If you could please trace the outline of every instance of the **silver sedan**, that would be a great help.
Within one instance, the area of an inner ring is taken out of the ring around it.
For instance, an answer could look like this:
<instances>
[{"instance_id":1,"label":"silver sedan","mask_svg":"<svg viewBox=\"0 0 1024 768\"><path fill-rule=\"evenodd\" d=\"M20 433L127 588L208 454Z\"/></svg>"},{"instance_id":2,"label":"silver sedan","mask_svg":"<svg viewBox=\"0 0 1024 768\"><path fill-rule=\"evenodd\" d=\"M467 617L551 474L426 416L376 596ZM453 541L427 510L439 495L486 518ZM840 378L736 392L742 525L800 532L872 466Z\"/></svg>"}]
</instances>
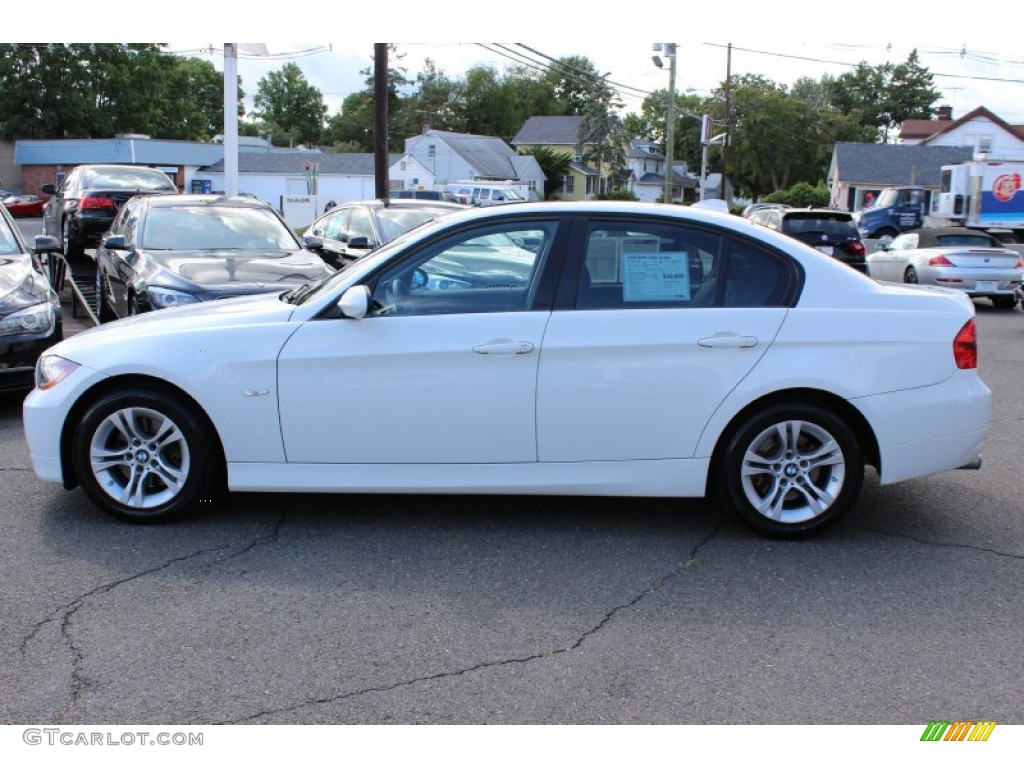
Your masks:
<instances>
[{"instance_id":1,"label":"silver sedan","mask_svg":"<svg viewBox=\"0 0 1024 768\"><path fill-rule=\"evenodd\" d=\"M955 227L942 227L915 230L901 234L887 246L879 244L876 250L867 256L868 275L878 280L935 285L963 291L972 298L981 297L990 299L997 308L1010 309L1016 307L1024 266L1024 257L1016 251L1005 247L991 235L981 231Z\"/></svg>"}]
</instances>

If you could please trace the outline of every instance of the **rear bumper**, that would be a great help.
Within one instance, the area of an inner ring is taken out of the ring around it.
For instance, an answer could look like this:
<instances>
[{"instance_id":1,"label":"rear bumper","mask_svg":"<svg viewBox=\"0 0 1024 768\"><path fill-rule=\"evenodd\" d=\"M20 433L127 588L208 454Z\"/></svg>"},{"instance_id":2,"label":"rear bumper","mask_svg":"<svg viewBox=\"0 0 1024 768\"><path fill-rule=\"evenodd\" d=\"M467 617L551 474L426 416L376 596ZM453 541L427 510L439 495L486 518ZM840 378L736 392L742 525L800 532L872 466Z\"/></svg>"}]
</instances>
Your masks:
<instances>
[{"instance_id":1,"label":"rear bumper","mask_svg":"<svg viewBox=\"0 0 1024 768\"><path fill-rule=\"evenodd\" d=\"M884 394L854 401L874 427L880 454L880 482L884 485L979 463L991 416L991 392L974 371L959 371L946 381L933 386Z\"/></svg>"}]
</instances>

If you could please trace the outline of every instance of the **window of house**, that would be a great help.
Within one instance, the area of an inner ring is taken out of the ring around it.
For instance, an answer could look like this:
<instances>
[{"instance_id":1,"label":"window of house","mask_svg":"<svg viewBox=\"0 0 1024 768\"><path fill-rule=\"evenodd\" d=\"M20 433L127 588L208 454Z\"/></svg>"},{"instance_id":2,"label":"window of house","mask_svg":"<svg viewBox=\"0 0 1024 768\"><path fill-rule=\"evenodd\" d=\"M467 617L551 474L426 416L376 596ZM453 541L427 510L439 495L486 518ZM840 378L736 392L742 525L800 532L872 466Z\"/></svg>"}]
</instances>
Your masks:
<instances>
[{"instance_id":1,"label":"window of house","mask_svg":"<svg viewBox=\"0 0 1024 768\"><path fill-rule=\"evenodd\" d=\"M567 174L562 176L561 180L562 182L561 189L564 194L574 194L575 178L572 174Z\"/></svg>"}]
</instances>

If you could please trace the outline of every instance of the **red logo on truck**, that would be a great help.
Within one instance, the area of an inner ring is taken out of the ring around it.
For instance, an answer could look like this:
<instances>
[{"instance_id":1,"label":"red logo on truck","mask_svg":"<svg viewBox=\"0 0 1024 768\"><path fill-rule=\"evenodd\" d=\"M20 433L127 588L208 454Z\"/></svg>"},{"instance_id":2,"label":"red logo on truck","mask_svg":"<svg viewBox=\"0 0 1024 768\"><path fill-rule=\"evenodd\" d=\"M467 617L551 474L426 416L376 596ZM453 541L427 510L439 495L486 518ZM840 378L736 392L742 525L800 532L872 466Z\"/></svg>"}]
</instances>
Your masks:
<instances>
[{"instance_id":1,"label":"red logo on truck","mask_svg":"<svg viewBox=\"0 0 1024 768\"><path fill-rule=\"evenodd\" d=\"M997 200L1004 202L1011 200L1014 196L1017 190L1021 189L1022 182L1020 173L999 175L995 180L993 186L993 193Z\"/></svg>"}]
</instances>

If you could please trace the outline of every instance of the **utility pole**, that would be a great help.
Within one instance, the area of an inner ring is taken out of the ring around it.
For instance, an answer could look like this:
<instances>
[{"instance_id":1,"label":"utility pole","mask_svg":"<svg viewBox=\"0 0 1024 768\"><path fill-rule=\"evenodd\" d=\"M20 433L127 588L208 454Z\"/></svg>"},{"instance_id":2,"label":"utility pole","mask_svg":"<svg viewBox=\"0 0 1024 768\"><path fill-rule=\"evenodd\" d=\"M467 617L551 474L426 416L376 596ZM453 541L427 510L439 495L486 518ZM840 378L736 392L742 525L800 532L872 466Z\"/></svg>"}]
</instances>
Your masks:
<instances>
[{"instance_id":1,"label":"utility pole","mask_svg":"<svg viewBox=\"0 0 1024 768\"><path fill-rule=\"evenodd\" d=\"M374 139L375 155L375 197L386 202L389 198L388 137L388 43L374 43L374 95L375 129Z\"/></svg>"},{"instance_id":2,"label":"utility pole","mask_svg":"<svg viewBox=\"0 0 1024 768\"><path fill-rule=\"evenodd\" d=\"M666 122L666 145L665 150L666 164L664 176L663 203L672 203L672 190L674 154L674 132L676 99L675 92L676 68L676 44L672 43L654 44L654 51L664 50L666 56L669 60L669 69L670 73L668 95ZM656 66L662 69L663 65L660 56L655 55L652 58Z\"/></svg>"},{"instance_id":3,"label":"utility pole","mask_svg":"<svg viewBox=\"0 0 1024 768\"><path fill-rule=\"evenodd\" d=\"M722 198L728 206L730 202L728 188L728 166L729 150L731 142L731 42L727 46L727 75L725 83L725 133L722 156Z\"/></svg>"}]
</instances>

